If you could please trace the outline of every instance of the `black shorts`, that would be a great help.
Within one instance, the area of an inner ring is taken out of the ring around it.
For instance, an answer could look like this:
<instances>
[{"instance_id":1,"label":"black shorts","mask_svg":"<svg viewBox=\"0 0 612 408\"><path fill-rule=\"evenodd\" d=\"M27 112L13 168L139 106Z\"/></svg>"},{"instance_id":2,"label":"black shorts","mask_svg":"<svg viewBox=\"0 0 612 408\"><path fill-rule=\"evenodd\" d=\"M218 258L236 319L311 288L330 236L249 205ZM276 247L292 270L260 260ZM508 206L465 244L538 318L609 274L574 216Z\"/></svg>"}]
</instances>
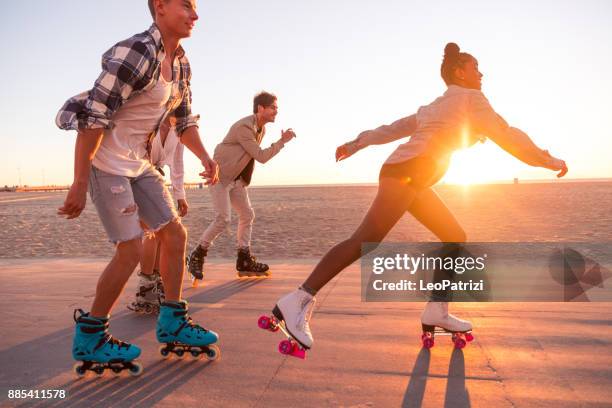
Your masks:
<instances>
[{"instance_id":1,"label":"black shorts","mask_svg":"<svg viewBox=\"0 0 612 408\"><path fill-rule=\"evenodd\" d=\"M436 183L442 178L446 171L448 166L442 166L430 157L424 156L419 156L400 163L384 164L380 170L379 179L386 178L393 178L405 181L407 185L410 185L418 189L428 188Z\"/></svg>"}]
</instances>

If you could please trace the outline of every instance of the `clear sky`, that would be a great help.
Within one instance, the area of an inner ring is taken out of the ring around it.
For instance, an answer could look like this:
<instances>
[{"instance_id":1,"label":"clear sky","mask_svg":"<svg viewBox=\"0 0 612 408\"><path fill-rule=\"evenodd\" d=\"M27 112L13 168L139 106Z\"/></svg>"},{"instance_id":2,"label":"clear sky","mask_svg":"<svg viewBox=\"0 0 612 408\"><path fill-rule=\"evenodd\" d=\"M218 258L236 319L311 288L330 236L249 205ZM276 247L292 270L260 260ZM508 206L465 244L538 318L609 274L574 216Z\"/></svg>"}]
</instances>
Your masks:
<instances>
[{"instance_id":1,"label":"clear sky","mask_svg":"<svg viewBox=\"0 0 612 408\"><path fill-rule=\"evenodd\" d=\"M235 121L251 112L252 95L263 89L277 93L280 110L276 124L269 125L264 147L279 138L281 128L293 127L299 136L267 164L256 166L254 185L376 182L380 166L398 143L371 147L337 165L333 159L336 146L354 138L360 132L411 114L444 92L445 87L438 73L445 43L452 40L479 59L485 95L510 124L526 131L537 143L568 162L571 178L612 177L612 98L612 2L605 0L422 1L384 0L245 1L241 0L197 1L200 17L192 37L183 42L193 67L193 111L202 115L200 132L210 153ZM0 184L70 184L72 177L75 132L61 131L54 126L55 113L67 98L91 87L100 70L100 55L114 43L146 28L152 23L145 0L78 1L74 0L11 1L3 4L0 21L2 63L0 69L5 91L0 103L0 139L4 147L0 157ZM457 153L446 181L465 182L554 177L548 170L530 168L505 154L491 142ZM197 181L198 162L186 151L186 181Z\"/></svg>"}]
</instances>

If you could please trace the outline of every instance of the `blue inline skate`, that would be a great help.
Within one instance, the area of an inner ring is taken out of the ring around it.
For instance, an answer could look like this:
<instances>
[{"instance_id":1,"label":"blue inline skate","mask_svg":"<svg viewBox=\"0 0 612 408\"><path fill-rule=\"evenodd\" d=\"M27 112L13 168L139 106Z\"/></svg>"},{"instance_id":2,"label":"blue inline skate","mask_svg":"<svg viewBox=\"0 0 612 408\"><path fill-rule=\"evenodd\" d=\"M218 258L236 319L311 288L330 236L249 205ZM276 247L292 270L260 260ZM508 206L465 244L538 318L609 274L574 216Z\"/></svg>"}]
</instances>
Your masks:
<instances>
[{"instance_id":1,"label":"blue inline skate","mask_svg":"<svg viewBox=\"0 0 612 408\"><path fill-rule=\"evenodd\" d=\"M138 376L144 371L141 363L132 361L141 355L141 351L138 347L114 338L108 331L109 324L107 318L94 318L80 309L75 309L74 314L74 319L76 323L76 328L72 350L73 358L78 361L73 368L78 377L84 377L89 370L100 376L104 375L106 370L110 370L118 376L123 370L128 370L131 375ZM75 315L79 312L80 316Z\"/></svg>"},{"instance_id":2,"label":"blue inline skate","mask_svg":"<svg viewBox=\"0 0 612 408\"><path fill-rule=\"evenodd\" d=\"M220 356L220 349L214 343L218 342L218 337L217 333L206 329L194 323L188 313L187 302L183 300L176 302L165 302L161 304L160 313L157 324L157 340L161 343L165 343L160 348L160 353L164 358L168 358L172 353L181 359L185 353L190 353L193 358L198 359L205 355L210 361L217 360Z\"/></svg>"}]
</instances>

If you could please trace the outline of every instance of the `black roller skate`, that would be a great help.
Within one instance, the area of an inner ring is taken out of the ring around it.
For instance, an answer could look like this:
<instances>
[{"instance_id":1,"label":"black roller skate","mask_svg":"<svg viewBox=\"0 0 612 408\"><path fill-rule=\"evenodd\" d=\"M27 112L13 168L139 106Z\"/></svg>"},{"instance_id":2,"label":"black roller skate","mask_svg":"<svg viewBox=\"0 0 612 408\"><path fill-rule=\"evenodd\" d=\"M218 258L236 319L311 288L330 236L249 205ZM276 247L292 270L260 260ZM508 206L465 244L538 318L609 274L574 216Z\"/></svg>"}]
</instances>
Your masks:
<instances>
[{"instance_id":1,"label":"black roller skate","mask_svg":"<svg viewBox=\"0 0 612 408\"><path fill-rule=\"evenodd\" d=\"M200 245L198 245L190 254L187 260L187 265L189 273L191 274L192 284L193 287L198 287L199 283L203 280L203 268L207 254L207 248L205 248Z\"/></svg>"},{"instance_id":2,"label":"black roller skate","mask_svg":"<svg viewBox=\"0 0 612 408\"><path fill-rule=\"evenodd\" d=\"M247 277L269 277L271 273L268 265L263 263L257 262L256 258L250 254L249 247L245 248L239 248L238 251L236 264L236 268L238 272L238 278Z\"/></svg>"},{"instance_id":3,"label":"black roller skate","mask_svg":"<svg viewBox=\"0 0 612 408\"><path fill-rule=\"evenodd\" d=\"M134 360L140 356L141 350L137 346L115 339L108 331L109 324L107 318L94 318L80 309L76 309L74 313L74 319L76 323L76 328L72 350L73 358L80 362L75 364L73 369L78 377L84 377L88 372L92 372L99 376L103 376L108 369L118 376L123 370L128 370L131 375L136 376L140 375L143 371L142 365ZM76 317L78 311L81 316Z\"/></svg>"},{"instance_id":4,"label":"black roller skate","mask_svg":"<svg viewBox=\"0 0 612 408\"><path fill-rule=\"evenodd\" d=\"M151 314L159 314L160 305L165 299L165 295L163 285L159 271L154 270L153 274L149 275L138 272L139 280L138 289L135 301L128 305L127 308L138 313Z\"/></svg>"}]
</instances>

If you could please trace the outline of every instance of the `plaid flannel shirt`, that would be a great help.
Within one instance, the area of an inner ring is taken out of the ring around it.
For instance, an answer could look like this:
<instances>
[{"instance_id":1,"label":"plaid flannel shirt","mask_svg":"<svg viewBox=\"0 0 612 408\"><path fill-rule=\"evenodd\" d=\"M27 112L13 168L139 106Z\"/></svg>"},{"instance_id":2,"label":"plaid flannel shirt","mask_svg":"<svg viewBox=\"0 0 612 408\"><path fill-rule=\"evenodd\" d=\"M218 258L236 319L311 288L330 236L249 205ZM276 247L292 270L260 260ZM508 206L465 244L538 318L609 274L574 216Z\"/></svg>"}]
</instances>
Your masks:
<instances>
[{"instance_id":1,"label":"plaid flannel shirt","mask_svg":"<svg viewBox=\"0 0 612 408\"><path fill-rule=\"evenodd\" d=\"M165 57L165 52L160 31L154 23L148 30L118 43L102 55L102 71L91 90L80 93L66 101L56 116L56 123L59 128L66 130L90 129L101 128L108 129L113 127L112 117L128 99L140 93L151 89L157 84L161 71L161 64ZM183 48L179 46L176 57L173 62L173 87L177 86L176 98L170 98L166 107L166 113L161 119L170 113L177 118L176 130L179 137L188 127L197 126L197 117L191 114L191 91L190 86L191 70Z\"/></svg>"}]
</instances>

